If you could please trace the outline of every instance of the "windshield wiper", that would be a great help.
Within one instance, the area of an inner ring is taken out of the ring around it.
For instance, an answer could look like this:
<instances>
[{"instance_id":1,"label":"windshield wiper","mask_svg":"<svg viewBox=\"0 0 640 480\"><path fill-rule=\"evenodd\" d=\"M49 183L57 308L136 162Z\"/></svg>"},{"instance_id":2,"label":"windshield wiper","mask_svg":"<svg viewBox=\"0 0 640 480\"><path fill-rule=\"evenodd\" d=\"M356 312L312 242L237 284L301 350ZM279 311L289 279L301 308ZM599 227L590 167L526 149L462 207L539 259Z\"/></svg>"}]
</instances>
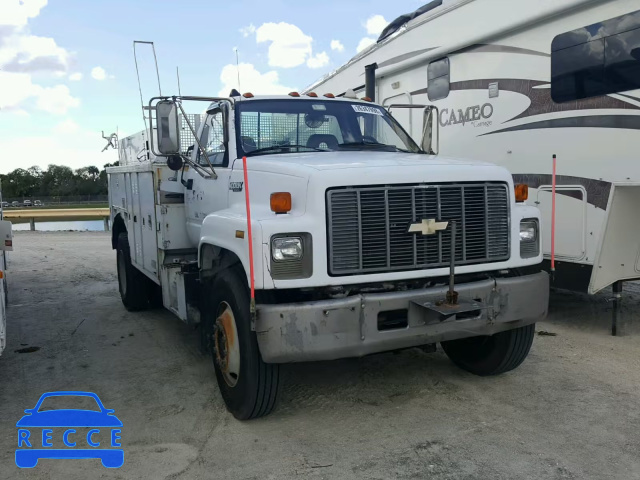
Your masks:
<instances>
[{"instance_id":1,"label":"windshield wiper","mask_svg":"<svg viewBox=\"0 0 640 480\"><path fill-rule=\"evenodd\" d=\"M390 145L378 142L360 141L362 142L347 142L337 145L341 148L358 148L362 147L373 148L383 148L387 149L391 148L396 149L395 145Z\"/></svg>"},{"instance_id":2,"label":"windshield wiper","mask_svg":"<svg viewBox=\"0 0 640 480\"><path fill-rule=\"evenodd\" d=\"M356 148L360 147L382 149L386 149L384 150L393 149L398 152L409 153L416 153L409 150L403 149L398 147L394 145L386 144L378 142L364 141L359 142L346 142L338 145L339 147L344 148Z\"/></svg>"},{"instance_id":3,"label":"windshield wiper","mask_svg":"<svg viewBox=\"0 0 640 480\"><path fill-rule=\"evenodd\" d=\"M274 145L254 150L250 152L247 152L247 156L250 156L258 154L267 153L271 151L278 151L289 150L299 148L303 148L315 151L322 152L327 152L330 150L302 145L292 145L287 144L283 145Z\"/></svg>"}]
</instances>

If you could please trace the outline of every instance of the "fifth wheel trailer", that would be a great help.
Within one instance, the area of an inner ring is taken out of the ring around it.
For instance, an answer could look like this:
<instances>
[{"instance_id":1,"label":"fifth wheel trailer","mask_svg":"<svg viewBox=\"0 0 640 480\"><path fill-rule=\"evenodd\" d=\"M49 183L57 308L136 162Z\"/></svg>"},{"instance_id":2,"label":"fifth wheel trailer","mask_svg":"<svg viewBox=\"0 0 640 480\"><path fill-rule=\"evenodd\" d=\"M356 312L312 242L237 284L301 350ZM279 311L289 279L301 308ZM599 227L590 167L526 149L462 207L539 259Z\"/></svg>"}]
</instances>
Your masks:
<instances>
[{"instance_id":1,"label":"fifth wheel trailer","mask_svg":"<svg viewBox=\"0 0 640 480\"><path fill-rule=\"evenodd\" d=\"M375 44L307 89L322 94L330 91L337 95L350 89L364 96L366 66L375 71L375 86L370 92L380 104L430 104L439 107L440 152L451 157L472 157L506 166L516 182L529 184L529 204L540 207L543 220L543 246L546 262L550 262L554 227L555 286L594 293L613 284L615 294L621 291L620 281L640 278L640 223L637 219L640 202L640 3L636 0L437 0L391 23ZM422 122L416 110L393 109L393 115L414 138L421 134ZM556 220L552 223L553 155L557 155Z\"/></svg>"}]
</instances>

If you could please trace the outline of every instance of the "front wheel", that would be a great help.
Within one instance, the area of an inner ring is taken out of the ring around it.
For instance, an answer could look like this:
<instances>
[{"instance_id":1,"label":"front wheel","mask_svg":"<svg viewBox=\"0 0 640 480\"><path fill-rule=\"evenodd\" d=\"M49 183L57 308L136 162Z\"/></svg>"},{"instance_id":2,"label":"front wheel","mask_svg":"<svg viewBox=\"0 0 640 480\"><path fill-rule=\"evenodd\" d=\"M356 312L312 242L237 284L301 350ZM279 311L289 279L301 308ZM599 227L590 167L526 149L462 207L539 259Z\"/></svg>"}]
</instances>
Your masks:
<instances>
[{"instance_id":1,"label":"front wheel","mask_svg":"<svg viewBox=\"0 0 640 480\"><path fill-rule=\"evenodd\" d=\"M246 284L238 271L229 269L224 271L216 278L211 286L209 301L206 309L204 326L205 344L212 356L219 389L228 410L239 420L247 420L267 415L275 408L280 382L279 365L264 363L260 354L256 334L251 328L250 300Z\"/></svg>"},{"instance_id":2,"label":"front wheel","mask_svg":"<svg viewBox=\"0 0 640 480\"><path fill-rule=\"evenodd\" d=\"M492 336L481 336L441 342L443 349L449 358L459 367L473 374L483 376L497 375L514 369L520 365L528 355L533 341L535 330L535 323L526 326L498 333Z\"/></svg>"}]
</instances>

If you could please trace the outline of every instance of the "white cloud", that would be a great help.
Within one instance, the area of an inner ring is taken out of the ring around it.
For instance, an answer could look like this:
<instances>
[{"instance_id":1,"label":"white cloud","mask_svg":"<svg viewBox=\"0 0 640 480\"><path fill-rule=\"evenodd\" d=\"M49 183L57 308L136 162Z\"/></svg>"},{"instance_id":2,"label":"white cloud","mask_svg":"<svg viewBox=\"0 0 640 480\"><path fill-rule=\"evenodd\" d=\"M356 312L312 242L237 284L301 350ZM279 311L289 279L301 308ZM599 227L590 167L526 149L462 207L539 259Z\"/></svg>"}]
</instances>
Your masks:
<instances>
[{"instance_id":1,"label":"white cloud","mask_svg":"<svg viewBox=\"0 0 640 480\"><path fill-rule=\"evenodd\" d=\"M25 26L29 18L33 18L37 16L42 8L47 5L47 0L0 0L0 10L2 13L2 18L0 18L0 24L4 25Z\"/></svg>"},{"instance_id":2,"label":"white cloud","mask_svg":"<svg viewBox=\"0 0 640 480\"><path fill-rule=\"evenodd\" d=\"M373 15L366 20L365 26L368 35L379 35L389 23L382 15Z\"/></svg>"},{"instance_id":3,"label":"white cloud","mask_svg":"<svg viewBox=\"0 0 640 480\"><path fill-rule=\"evenodd\" d=\"M56 125L53 129L53 133L64 134L72 134L77 133L80 129L79 125L71 119L66 119Z\"/></svg>"},{"instance_id":4,"label":"white cloud","mask_svg":"<svg viewBox=\"0 0 640 480\"><path fill-rule=\"evenodd\" d=\"M287 94L296 88L284 86L279 83L279 77L277 71L270 71L263 74L258 71L252 64L246 63L239 63L241 92L251 92L254 94ZM236 65L230 64L223 67L220 77L223 86L219 93L220 96L227 96L231 90L238 87L238 75Z\"/></svg>"},{"instance_id":5,"label":"white cloud","mask_svg":"<svg viewBox=\"0 0 640 480\"><path fill-rule=\"evenodd\" d=\"M332 40L330 45L331 49L336 51L340 52L344 51L344 45L338 40Z\"/></svg>"},{"instance_id":6,"label":"white cloud","mask_svg":"<svg viewBox=\"0 0 640 480\"><path fill-rule=\"evenodd\" d=\"M24 110L21 106L26 100L35 99L35 105L40 110L55 114L65 114L69 108L77 107L80 103L80 100L72 96L68 87L64 85L59 85L52 87L43 87L33 83L29 74L23 73L9 73L0 71L0 104L0 109L9 111Z\"/></svg>"},{"instance_id":7,"label":"white cloud","mask_svg":"<svg viewBox=\"0 0 640 480\"><path fill-rule=\"evenodd\" d=\"M55 78L62 78L66 76L72 56L67 50L59 46L53 38L32 35L28 29L28 21L39 15L41 9L47 5L47 0L0 0L0 86L0 108L8 112L28 114L23 103L34 104L38 109L57 114L65 113L70 108L79 105L79 100L71 96L69 89L63 85L56 85L52 87L46 87L33 83L31 73L45 73Z\"/></svg>"},{"instance_id":8,"label":"white cloud","mask_svg":"<svg viewBox=\"0 0 640 480\"><path fill-rule=\"evenodd\" d=\"M69 88L64 85L56 85L58 86L42 88L38 96L36 104L39 109L54 114L65 114L71 108L77 107L81 104L79 99L71 96Z\"/></svg>"},{"instance_id":9,"label":"white cloud","mask_svg":"<svg viewBox=\"0 0 640 480\"><path fill-rule=\"evenodd\" d=\"M0 25L0 65L3 71L20 73L45 72L64 75L68 68L71 55L63 48L57 45L55 41L51 38L25 34L22 29L7 29L5 33Z\"/></svg>"},{"instance_id":10,"label":"white cloud","mask_svg":"<svg viewBox=\"0 0 640 480\"><path fill-rule=\"evenodd\" d=\"M95 66L91 71L91 74L92 78L93 78L100 81L105 80L107 76L105 69L99 66Z\"/></svg>"},{"instance_id":11,"label":"white cloud","mask_svg":"<svg viewBox=\"0 0 640 480\"><path fill-rule=\"evenodd\" d=\"M324 51L311 57L307 60L307 67L314 69L320 68L329 64L329 55Z\"/></svg>"},{"instance_id":12,"label":"white cloud","mask_svg":"<svg viewBox=\"0 0 640 480\"><path fill-rule=\"evenodd\" d=\"M289 68L298 66L304 64L307 59L312 56L312 37L305 35L300 28L294 25L283 22L277 23L266 23L260 26L256 31L256 39L257 43L270 42L268 53L269 65L273 67Z\"/></svg>"},{"instance_id":13,"label":"white cloud","mask_svg":"<svg viewBox=\"0 0 640 480\"><path fill-rule=\"evenodd\" d=\"M11 110L15 109L24 101L39 94L42 88L32 83L30 75L26 74L7 73L0 71L0 85L3 85L0 89L0 110Z\"/></svg>"},{"instance_id":14,"label":"white cloud","mask_svg":"<svg viewBox=\"0 0 640 480\"><path fill-rule=\"evenodd\" d=\"M70 81L78 81L82 80L83 76L83 74L79 72L75 72L68 77Z\"/></svg>"},{"instance_id":15,"label":"white cloud","mask_svg":"<svg viewBox=\"0 0 640 480\"><path fill-rule=\"evenodd\" d=\"M243 27L239 29L240 32L245 38L255 33L256 31L256 27L251 23L250 25Z\"/></svg>"},{"instance_id":16,"label":"white cloud","mask_svg":"<svg viewBox=\"0 0 640 480\"><path fill-rule=\"evenodd\" d=\"M376 40L372 38L367 37L363 37L360 41L356 49L358 53L364 50L372 45L376 44Z\"/></svg>"}]
</instances>

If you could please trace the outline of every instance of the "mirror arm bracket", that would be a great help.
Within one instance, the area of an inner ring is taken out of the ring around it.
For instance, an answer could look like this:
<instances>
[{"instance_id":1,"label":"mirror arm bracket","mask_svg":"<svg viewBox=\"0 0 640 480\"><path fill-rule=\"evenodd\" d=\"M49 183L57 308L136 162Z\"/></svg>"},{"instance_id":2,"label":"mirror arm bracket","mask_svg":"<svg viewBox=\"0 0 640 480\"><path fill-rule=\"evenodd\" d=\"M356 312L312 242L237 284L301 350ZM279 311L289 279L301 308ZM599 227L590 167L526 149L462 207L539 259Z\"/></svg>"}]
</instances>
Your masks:
<instances>
[{"instance_id":1,"label":"mirror arm bracket","mask_svg":"<svg viewBox=\"0 0 640 480\"><path fill-rule=\"evenodd\" d=\"M196 132L191 124L187 119L187 115L182 106L180 102L176 100L176 97L174 97L174 101L178 106L183 115L183 118L185 118L187 124L197 143L199 149L201 153L206 159L208 164L211 169L211 176L215 179L219 178L213 166L210 161L209 157L206 152L199 138L198 137ZM190 165L193 165L195 169L195 164L189 160Z\"/></svg>"},{"instance_id":2,"label":"mirror arm bracket","mask_svg":"<svg viewBox=\"0 0 640 480\"><path fill-rule=\"evenodd\" d=\"M194 162L185 155L180 154L183 160L183 168L184 170L184 165L188 164L190 166L196 171L203 177L208 179L213 177L212 176L212 174L205 169L200 165ZM214 177L213 178L217 178L217 175Z\"/></svg>"},{"instance_id":3,"label":"mirror arm bracket","mask_svg":"<svg viewBox=\"0 0 640 480\"><path fill-rule=\"evenodd\" d=\"M188 190L192 190L193 186L193 179L189 179L188 181L185 181L183 177L186 164L186 161L182 166L180 182Z\"/></svg>"}]
</instances>

